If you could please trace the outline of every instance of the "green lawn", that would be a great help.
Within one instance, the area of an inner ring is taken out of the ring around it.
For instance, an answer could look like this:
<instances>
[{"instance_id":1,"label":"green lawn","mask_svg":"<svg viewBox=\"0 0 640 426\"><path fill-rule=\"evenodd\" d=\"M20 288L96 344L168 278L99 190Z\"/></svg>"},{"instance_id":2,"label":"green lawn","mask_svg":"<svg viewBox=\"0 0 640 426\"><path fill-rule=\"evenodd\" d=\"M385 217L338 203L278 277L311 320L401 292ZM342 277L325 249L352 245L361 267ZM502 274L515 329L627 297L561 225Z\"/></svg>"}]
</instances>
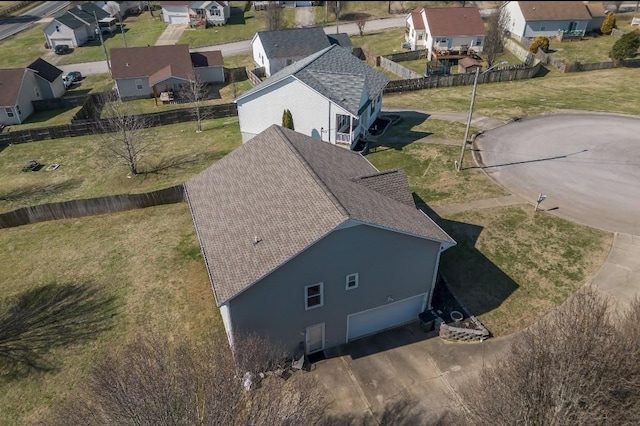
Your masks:
<instances>
[{"instance_id":1,"label":"green lawn","mask_svg":"<svg viewBox=\"0 0 640 426\"><path fill-rule=\"evenodd\" d=\"M115 214L49 222L0 230L0 264L12 266L0 268L0 323L5 322L7 303L15 297L25 300L29 290L49 302L51 294L67 285L87 285L93 289L102 289L103 295L90 303L112 299L111 305L115 307L115 315L102 322L109 330L93 333L90 339L55 348L46 358L53 368L49 371L19 371L18 375L7 363L5 357L0 359L0 424L22 426L42 424L56 407L72 394L87 377L93 365L105 352L121 345L139 332L152 330L167 338L187 334L193 337L204 336L207 330L221 327L220 317L214 303L207 273L186 202ZM37 298L38 309L30 308L28 315L49 315ZM46 334L44 344L56 344L57 334ZM68 304L60 315L70 315L74 305ZM39 290L42 285L54 284L54 291ZM84 319L91 314L87 313L78 318L85 328Z\"/></svg>"},{"instance_id":2,"label":"green lawn","mask_svg":"<svg viewBox=\"0 0 640 426\"><path fill-rule=\"evenodd\" d=\"M125 37L119 31L105 37L105 45L108 51L113 48L118 48L125 47L125 38L128 47L137 47L150 45L154 45L157 40L167 26L161 19L157 11L152 18L149 12L145 12L137 16L129 16L124 21ZM89 42L82 46L75 48L71 54L65 55L60 58L59 64L68 64L104 60L104 50L98 39L93 42Z\"/></svg>"},{"instance_id":3,"label":"green lawn","mask_svg":"<svg viewBox=\"0 0 640 426\"><path fill-rule=\"evenodd\" d=\"M556 71L545 71L546 77L518 81L478 85L474 114L488 116L506 120L515 117L520 117L562 110L579 110L611 112L640 115L640 89L637 69L625 68L608 70L563 74ZM423 90L396 94L386 94L383 98L383 108L406 108L420 110L468 111L472 86L458 86L458 87Z\"/></svg>"},{"instance_id":4,"label":"green lawn","mask_svg":"<svg viewBox=\"0 0 640 426\"><path fill-rule=\"evenodd\" d=\"M186 29L179 41L180 44L187 44L192 48L207 46L243 40L251 40L257 31L266 31L266 11L255 11L254 7L248 11L243 13L239 6L234 6L233 3L245 3L243 2L232 2L232 14L226 25L201 29ZM295 28L295 8L283 8L283 28Z\"/></svg>"},{"instance_id":5,"label":"green lawn","mask_svg":"<svg viewBox=\"0 0 640 426\"><path fill-rule=\"evenodd\" d=\"M36 24L29 29L21 32L7 39L0 41L0 50L2 53L0 56L0 68L10 68L25 67L48 51L44 48L45 40L43 30L46 24Z\"/></svg>"},{"instance_id":6,"label":"green lawn","mask_svg":"<svg viewBox=\"0 0 640 426\"><path fill-rule=\"evenodd\" d=\"M182 183L237 147L241 141L237 118L233 117L205 121L203 133L196 133L195 121L149 129L152 139L158 141L153 150L141 163L142 174L127 179L128 168L105 154L99 147L101 140L99 136L94 135L72 138L49 140L10 146L0 151L0 211L4 212L25 206L42 203L125 193L132 193L150 191ZM35 159L44 164L59 163L60 167L54 171L21 172L21 168L29 159Z\"/></svg>"},{"instance_id":7,"label":"green lawn","mask_svg":"<svg viewBox=\"0 0 640 426\"><path fill-rule=\"evenodd\" d=\"M458 245L444 252L441 258L441 270L449 282L453 291L473 314L477 315L495 336L500 336L514 332L530 325L559 305L597 271L606 258L612 241L612 234L573 223L544 212L535 213L530 205L468 211L447 217L441 222L444 229L457 241Z\"/></svg>"},{"instance_id":8,"label":"green lawn","mask_svg":"<svg viewBox=\"0 0 640 426\"><path fill-rule=\"evenodd\" d=\"M361 47L372 55L375 56L380 56L392 53L403 52L407 50L401 48L401 44L404 40L405 27L369 33L365 32L364 36L350 36L354 47Z\"/></svg>"},{"instance_id":9,"label":"green lawn","mask_svg":"<svg viewBox=\"0 0 640 426\"><path fill-rule=\"evenodd\" d=\"M3 131L13 131L31 129L62 125L71 123L71 120L76 113L80 110L81 106L74 106L76 107L71 107L35 112L27 118L23 124L9 126Z\"/></svg>"},{"instance_id":10,"label":"green lawn","mask_svg":"<svg viewBox=\"0 0 640 426\"><path fill-rule=\"evenodd\" d=\"M474 165L470 155L465 157L465 168L461 172L457 172L454 167L454 160L458 159L460 152L460 146L429 143L431 135L424 142L395 147L381 148L368 154L367 158L378 170L386 170L396 168L402 168L407 174L412 191L423 201L434 206L456 202L497 197L507 194L503 188L487 178L481 170L470 166ZM461 132L457 131L456 135L462 141L464 133L464 125ZM431 118L425 124L428 129Z\"/></svg>"},{"instance_id":11,"label":"green lawn","mask_svg":"<svg viewBox=\"0 0 640 426\"><path fill-rule=\"evenodd\" d=\"M555 58L561 59L568 63L578 62L583 63L606 62L611 61L608 55L613 45L618 38L610 35L605 35L594 37L588 37L584 40L568 42L560 42L552 39L550 45L550 50ZM616 22L617 28L627 33L635 28L630 26L632 18L636 15L633 11L616 14Z\"/></svg>"},{"instance_id":12,"label":"green lawn","mask_svg":"<svg viewBox=\"0 0 640 426\"><path fill-rule=\"evenodd\" d=\"M381 1L349 1L347 2L342 2L341 13L341 21L352 21L362 14L366 14L368 19L386 18L397 15L406 15L408 10L423 7L447 7L450 2L442 1L432 1L428 2L412 1L393 2ZM324 24L326 13L327 23L332 25L335 24L335 16L330 9L325 10L325 6L316 6L316 24Z\"/></svg>"},{"instance_id":13,"label":"green lawn","mask_svg":"<svg viewBox=\"0 0 640 426\"><path fill-rule=\"evenodd\" d=\"M95 74L84 76L80 83L81 84L75 84L66 91L65 96L79 96L94 93L104 92L112 89L115 83L110 74L107 73L103 74Z\"/></svg>"}]
</instances>

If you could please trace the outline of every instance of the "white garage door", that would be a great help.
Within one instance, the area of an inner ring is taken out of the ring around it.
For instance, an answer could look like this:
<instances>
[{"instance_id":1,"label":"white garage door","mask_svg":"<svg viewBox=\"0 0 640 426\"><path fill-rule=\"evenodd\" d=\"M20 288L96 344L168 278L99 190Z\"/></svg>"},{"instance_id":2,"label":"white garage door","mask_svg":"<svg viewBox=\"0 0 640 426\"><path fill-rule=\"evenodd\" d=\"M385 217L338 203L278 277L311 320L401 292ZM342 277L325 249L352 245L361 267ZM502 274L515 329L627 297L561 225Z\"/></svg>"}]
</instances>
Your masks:
<instances>
[{"instance_id":1,"label":"white garage door","mask_svg":"<svg viewBox=\"0 0 640 426\"><path fill-rule=\"evenodd\" d=\"M187 16L179 15L170 15L169 18L169 23L172 24L185 24L189 22Z\"/></svg>"},{"instance_id":2,"label":"white garage door","mask_svg":"<svg viewBox=\"0 0 640 426\"><path fill-rule=\"evenodd\" d=\"M52 39L51 42L53 46L51 47L55 47L59 45L67 45L71 47L73 46L73 44L72 39Z\"/></svg>"},{"instance_id":3,"label":"white garage door","mask_svg":"<svg viewBox=\"0 0 640 426\"><path fill-rule=\"evenodd\" d=\"M422 312L422 307L425 295L425 293L417 296L387 304L383 306L354 314L348 315L348 324L347 339L348 341L386 329L401 325L418 319L418 315Z\"/></svg>"}]
</instances>

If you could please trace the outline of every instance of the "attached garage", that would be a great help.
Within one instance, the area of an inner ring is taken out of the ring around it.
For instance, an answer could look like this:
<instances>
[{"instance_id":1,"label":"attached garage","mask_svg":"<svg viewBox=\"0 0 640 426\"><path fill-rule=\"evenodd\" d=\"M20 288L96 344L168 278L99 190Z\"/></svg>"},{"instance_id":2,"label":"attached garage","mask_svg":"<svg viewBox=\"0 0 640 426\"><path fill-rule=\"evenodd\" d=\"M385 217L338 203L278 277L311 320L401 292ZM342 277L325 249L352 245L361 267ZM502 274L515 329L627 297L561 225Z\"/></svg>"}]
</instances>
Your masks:
<instances>
[{"instance_id":1,"label":"attached garage","mask_svg":"<svg viewBox=\"0 0 640 426\"><path fill-rule=\"evenodd\" d=\"M188 16L180 15L169 15L169 24L185 24L189 23L189 19Z\"/></svg>"},{"instance_id":2,"label":"attached garage","mask_svg":"<svg viewBox=\"0 0 640 426\"><path fill-rule=\"evenodd\" d=\"M51 39L51 44L52 44L51 48L54 48L59 45L67 45L71 47L75 46L72 39Z\"/></svg>"},{"instance_id":3,"label":"attached garage","mask_svg":"<svg viewBox=\"0 0 640 426\"><path fill-rule=\"evenodd\" d=\"M347 342L373 333L405 324L418 319L418 315L422 312L425 299L426 293L399 301L392 302L376 308L349 315L347 319Z\"/></svg>"}]
</instances>

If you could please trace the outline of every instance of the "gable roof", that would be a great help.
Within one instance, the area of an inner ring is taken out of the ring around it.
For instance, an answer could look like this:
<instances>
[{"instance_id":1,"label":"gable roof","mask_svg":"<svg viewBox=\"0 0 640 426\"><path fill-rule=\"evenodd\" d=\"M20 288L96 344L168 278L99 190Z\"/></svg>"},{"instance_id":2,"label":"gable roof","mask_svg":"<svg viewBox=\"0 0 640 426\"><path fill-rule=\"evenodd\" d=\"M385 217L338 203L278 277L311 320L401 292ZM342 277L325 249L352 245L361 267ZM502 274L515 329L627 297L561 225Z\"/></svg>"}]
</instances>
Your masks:
<instances>
[{"instance_id":1,"label":"gable roof","mask_svg":"<svg viewBox=\"0 0 640 426\"><path fill-rule=\"evenodd\" d=\"M121 79L143 77L149 77L157 73L156 78L161 80L168 77L172 76L184 79L190 79L193 73L193 68L189 51L188 45L183 44L181 45L149 46L144 47L114 48L110 50L112 75L113 79Z\"/></svg>"},{"instance_id":2,"label":"gable roof","mask_svg":"<svg viewBox=\"0 0 640 426\"><path fill-rule=\"evenodd\" d=\"M27 67L28 68L36 72L40 77L44 78L47 82L53 83L56 79L59 76L64 72L55 66L44 60L40 58L38 58Z\"/></svg>"},{"instance_id":3,"label":"gable roof","mask_svg":"<svg viewBox=\"0 0 640 426\"><path fill-rule=\"evenodd\" d=\"M190 53L191 61L194 67L207 67L220 66L224 65L224 60L221 51L217 50L216 51L196 52Z\"/></svg>"},{"instance_id":4,"label":"gable roof","mask_svg":"<svg viewBox=\"0 0 640 426\"><path fill-rule=\"evenodd\" d=\"M408 205L386 195L393 191L393 186L385 187L382 179L371 178L378 190L362 183L370 175L382 175L360 154L329 144L281 127L273 125L186 183L185 191L210 277L218 306L228 301L350 219L391 230L451 245L456 243L430 219L413 205ZM397 173L395 178L386 179L398 187L401 174Z\"/></svg>"},{"instance_id":5,"label":"gable roof","mask_svg":"<svg viewBox=\"0 0 640 426\"><path fill-rule=\"evenodd\" d=\"M425 28L421 13L421 9L420 9L412 11L409 15L413 24L414 29L417 30L424 30Z\"/></svg>"},{"instance_id":6,"label":"gable roof","mask_svg":"<svg viewBox=\"0 0 640 426\"><path fill-rule=\"evenodd\" d=\"M86 25L85 23L70 14L65 12L65 13L55 18L55 22L56 21L74 30L82 27Z\"/></svg>"},{"instance_id":7,"label":"gable roof","mask_svg":"<svg viewBox=\"0 0 640 426\"><path fill-rule=\"evenodd\" d=\"M482 36L486 35L486 30L479 11L478 7L449 7L447 8L424 8L420 11L425 15L429 30L432 36Z\"/></svg>"},{"instance_id":8,"label":"gable roof","mask_svg":"<svg viewBox=\"0 0 640 426\"><path fill-rule=\"evenodd\" d=\"M19 93L22 86L22 82L26 71L25 68L13 68L9 69L0 69L0 106L12 106L16 105Z\"/></svg>"},{"instance_id":9,"label":"gable roof","mask_svg":"<svg viewBox=\"0 0 640 426\"><path fill-rule=\"evenodd\" d=\"M266 80L240 95L236 101L257 92L290 76L294 77L355 116L359 116L360 103L362 96L362 91L366 89L370 101L380 94L389 80L385 75L375 70L366 63L351 54L349 50L336 45L332 45L284 68Z\"/></svg>"},{"instance_id":10,"label":"gable roof","mask_svg":"<svg viewBox=\"0 0 640 426\"><path fill-rule=\"evenodd\" d=\"M327 38L330 44L332 45L336 44L342 47L346 48L350 48L353 46L350 38L348 34L346 33L340 33L336 34L332 34L326 35Z\"/></svg>"},{"instance_id":11,"label":"gable roof","mask_svg":"<svg viewBox=\"0 0 640 426\"><path fill-rule=\"evenodd\" d=\"M259 38L265 51L266 56L271 59L278 58L286 58L298 56L309 56L331 45L323 29L319 27L310 27L308 28L300 28L269 31L261 31L256 33L255 38Z\"/></svg>"},{"instance_id":12,"label":"gable roof","mask_svg":"<svg viewBox=\"0 0 640 426\"><path fill-rule=\"evenodd\" d=\"M604 5L601 3L586 3L585 6L587 9L591 17L605 17L606 15Z\"/></svg>"},{"instance_id":13,"label":"gable roof","mask_svg":"<svg viewBox=\"0 0 640 426\"><path fill-rule=\"evenodd\" d=\"M526 21L542 21L565 20L589 20L591 17L583 2L575 1L523 1L516 2Z\"/></svg>"}]
</instances>

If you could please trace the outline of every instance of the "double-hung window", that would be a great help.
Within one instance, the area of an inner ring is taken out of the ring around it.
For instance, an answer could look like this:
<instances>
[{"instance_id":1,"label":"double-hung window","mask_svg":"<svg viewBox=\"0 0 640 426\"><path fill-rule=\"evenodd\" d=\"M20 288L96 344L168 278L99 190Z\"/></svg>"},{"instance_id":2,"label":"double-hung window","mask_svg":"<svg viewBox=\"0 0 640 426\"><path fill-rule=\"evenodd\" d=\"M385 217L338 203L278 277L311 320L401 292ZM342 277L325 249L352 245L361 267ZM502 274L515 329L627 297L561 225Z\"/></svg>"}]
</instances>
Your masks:
<instances>
[{"instance_id":1,"label":"double-hung window","mask_svg":"<svg viewBox=\"0 0 640 426\"><path fill-rule=\"evenodd\" d=\"M357 288L359 284L359 274L357 273L351 273L353 274L348 274L346 277L346 290L349 290Z\"/></svg>"},{"instance_id":2,"label":"double-hung window","mask_svg":"<svg viewBox=\"0 0 640 426\"><path fill-rule=\"evenodd\" d=\"M323 283L319 283L311 285L305 287L305 310L309 310L323 306Z\"/></svg>"}]
</instances>

